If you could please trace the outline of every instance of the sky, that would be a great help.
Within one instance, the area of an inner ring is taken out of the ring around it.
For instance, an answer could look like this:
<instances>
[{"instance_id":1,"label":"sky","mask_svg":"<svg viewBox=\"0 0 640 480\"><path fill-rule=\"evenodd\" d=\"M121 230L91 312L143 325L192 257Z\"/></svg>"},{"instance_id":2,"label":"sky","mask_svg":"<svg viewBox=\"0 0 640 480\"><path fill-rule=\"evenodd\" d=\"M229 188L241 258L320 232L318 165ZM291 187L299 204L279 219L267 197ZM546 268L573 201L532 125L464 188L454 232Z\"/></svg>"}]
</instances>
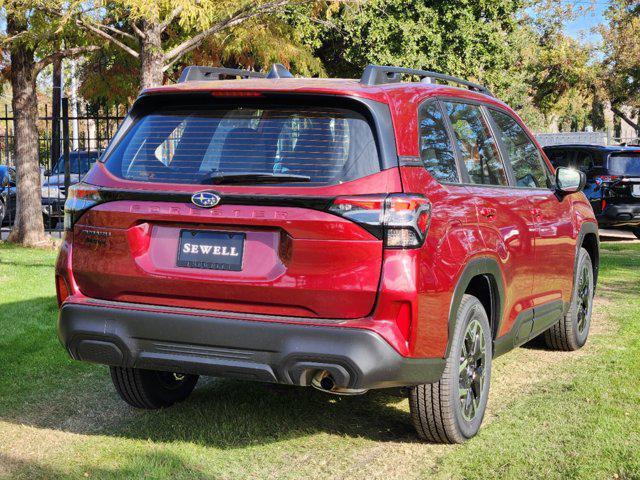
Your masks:
<instances>
[{"instance_id":1,"label":"sky","mask_svg":"<svg viewBox=\"0 0 640 480\"><path fill-rule=\"evenodd\" d=\"M589 42L598 43L600 36L590 31L592 28L605 21L604 15L609 3L607 0L567 0L567 3L575 4L576 10L581 6L583 9L582 13L578 14L576 19L566 23L565 28L566 34L577 39L583 38Z\"/></svg>"}]
</instances>

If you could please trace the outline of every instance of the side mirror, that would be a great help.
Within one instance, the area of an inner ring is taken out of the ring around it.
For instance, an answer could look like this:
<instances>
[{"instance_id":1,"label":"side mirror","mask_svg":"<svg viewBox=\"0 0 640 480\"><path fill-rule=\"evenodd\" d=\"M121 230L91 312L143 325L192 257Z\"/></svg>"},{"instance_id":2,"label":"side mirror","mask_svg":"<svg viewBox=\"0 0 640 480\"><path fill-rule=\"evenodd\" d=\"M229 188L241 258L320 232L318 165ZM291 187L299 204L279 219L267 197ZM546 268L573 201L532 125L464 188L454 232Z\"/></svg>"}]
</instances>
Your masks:
<instances>
[{"instance_id":1,"label":"side mirror","mask_svg":"<svg viewBox=\"0 0 640 480\"><path fill-rule=\"evenodd\" d=\"M48 177L51 175L51 171L50 169L46 169L45 171L44 169L43 176Z\"/></svg>"},{"instance_id":2,"label":"side mirror","mask_svg":"<svg viewBox=\"0 0 640 480\"><path fill-rule=\"evenodd\" d=\"M575 169L564 167L558 167L556 170L556 189L563 194L571 194L583 190L586 184L586 174L583 172Z\"/></svg>"}]
</instances>

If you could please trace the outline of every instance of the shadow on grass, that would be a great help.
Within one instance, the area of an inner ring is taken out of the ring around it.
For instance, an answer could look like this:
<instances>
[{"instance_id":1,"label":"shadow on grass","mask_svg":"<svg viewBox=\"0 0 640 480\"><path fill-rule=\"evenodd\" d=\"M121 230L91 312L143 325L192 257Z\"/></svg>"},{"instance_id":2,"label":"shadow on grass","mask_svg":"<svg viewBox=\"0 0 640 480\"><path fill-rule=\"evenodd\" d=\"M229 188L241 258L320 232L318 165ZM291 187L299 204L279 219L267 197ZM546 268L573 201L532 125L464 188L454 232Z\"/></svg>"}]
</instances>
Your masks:
<instances>
[{"instance_id":1,"label":"shadow on grass","mask_svg":"<svg viewBox=\"0 0 640 480\"><path fill-rule=\"evenodd\" d=\"M70 463L66 465L72 466L71 471L42 464L35 460L29 461L24 460L0 453L0 475L8 474L7 478L45 479L72 478L80 478L87 477L103 479L110 478L136 478L147 477L148 466L152 465L173 472L180 472L182 477L186 477L194 479L205 479L210 477L195 469L178 456L166 451L146 453L137 452L133 455L127 452L122 452L119 457L118 465L111 468L97 468L90 464L83 464Z\"/></svg>"},{"instance_id":2,"label":"shadow on grass","mask_svg":"<svg viewBox=\"0 0 640 480\"><path fill-rule=\"evenodd\" d=\"M2 305L0 323L8 320L7 314L22 322L20 334L1 342L0 359L7 365L5 378L0 377L0 421L83 434L96 434L164 442L183 441L225 449L270 443L321 432L380 441L416 441L407 411L397 405L405 399L388 391L373 391L361 396L352 397L334 396L307 388L202 377L194 392L186 401L164 410L144 411L133 409L119 399L112 386L107 367L72 361L58 342L55 329L56 313L50 306L56 299L47 297ZM19 312L31 312L28 316L20 317Z\"/></svg>"}]
</instances>

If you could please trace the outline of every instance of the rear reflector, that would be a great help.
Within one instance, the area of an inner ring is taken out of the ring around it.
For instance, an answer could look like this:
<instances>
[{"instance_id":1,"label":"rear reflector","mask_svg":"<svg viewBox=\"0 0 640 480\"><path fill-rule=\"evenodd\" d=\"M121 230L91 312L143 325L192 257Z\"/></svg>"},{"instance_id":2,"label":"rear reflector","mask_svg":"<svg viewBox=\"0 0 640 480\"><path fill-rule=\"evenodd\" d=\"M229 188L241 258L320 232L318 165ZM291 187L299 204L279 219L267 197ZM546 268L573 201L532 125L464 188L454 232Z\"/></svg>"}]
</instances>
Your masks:
<instances>
[{"instance_id":1,"label":"rear reflector","mask_svg":"<svg viewBox=\"0 0 640 480\"><path fill-rule=\"evenodd\" d=\"M67 286L66 282L62 276L56 275L55 279L58 304L59 308L65 300L70 296L70 292Z\"/></svg>"},{"instance_id":2,"label":"rear reflector","mask_svg":"<svg viewBox=\"0 0 640 480\"><path fill-rule=\"evenodd\" d=\"M389 248L413 248L421 246L426 236L430 222L431 206L428 198L418 195L392 194L387 196L369 195L345 197L339 197L334 200L328 209L332 213L336 214L353 221L361 225L379 238L384 238L385 246Z\"/></svg>"},{"instance_id":3,"label":"rear reflector","mask_svg":"<svg viewBox=\"0 0 640 480\"><path fill-rule=\"evenodd\" d=\"M408 302L403 302L398 310L398 314L396 320L397 325L404 338L409 341L411 330L412 319L411 308L411 304Z\"/></svg>"}]
</instances>

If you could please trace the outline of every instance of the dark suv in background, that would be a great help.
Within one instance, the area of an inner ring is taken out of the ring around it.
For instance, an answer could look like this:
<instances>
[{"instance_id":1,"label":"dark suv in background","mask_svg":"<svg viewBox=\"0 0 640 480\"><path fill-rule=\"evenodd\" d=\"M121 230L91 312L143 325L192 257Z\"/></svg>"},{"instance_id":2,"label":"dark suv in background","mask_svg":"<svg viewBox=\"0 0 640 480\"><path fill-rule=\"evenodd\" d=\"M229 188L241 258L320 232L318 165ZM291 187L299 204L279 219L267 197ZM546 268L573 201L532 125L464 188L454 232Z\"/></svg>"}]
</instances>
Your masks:
<instances>
[{"instance_id":1,"label":"dark suv in background","mask_svg":"<svg viewBox=\"0 0 640 480\"><path fill-rule=\"evenodd\" d=\"M592 206L600 227L618 227L631 228L634 234L640 239L640 146L561 145L544 147L544 150L554 167L574 167L584 172L587 176L587 184L584 191Z\"/></svg>"}]
</instances>

